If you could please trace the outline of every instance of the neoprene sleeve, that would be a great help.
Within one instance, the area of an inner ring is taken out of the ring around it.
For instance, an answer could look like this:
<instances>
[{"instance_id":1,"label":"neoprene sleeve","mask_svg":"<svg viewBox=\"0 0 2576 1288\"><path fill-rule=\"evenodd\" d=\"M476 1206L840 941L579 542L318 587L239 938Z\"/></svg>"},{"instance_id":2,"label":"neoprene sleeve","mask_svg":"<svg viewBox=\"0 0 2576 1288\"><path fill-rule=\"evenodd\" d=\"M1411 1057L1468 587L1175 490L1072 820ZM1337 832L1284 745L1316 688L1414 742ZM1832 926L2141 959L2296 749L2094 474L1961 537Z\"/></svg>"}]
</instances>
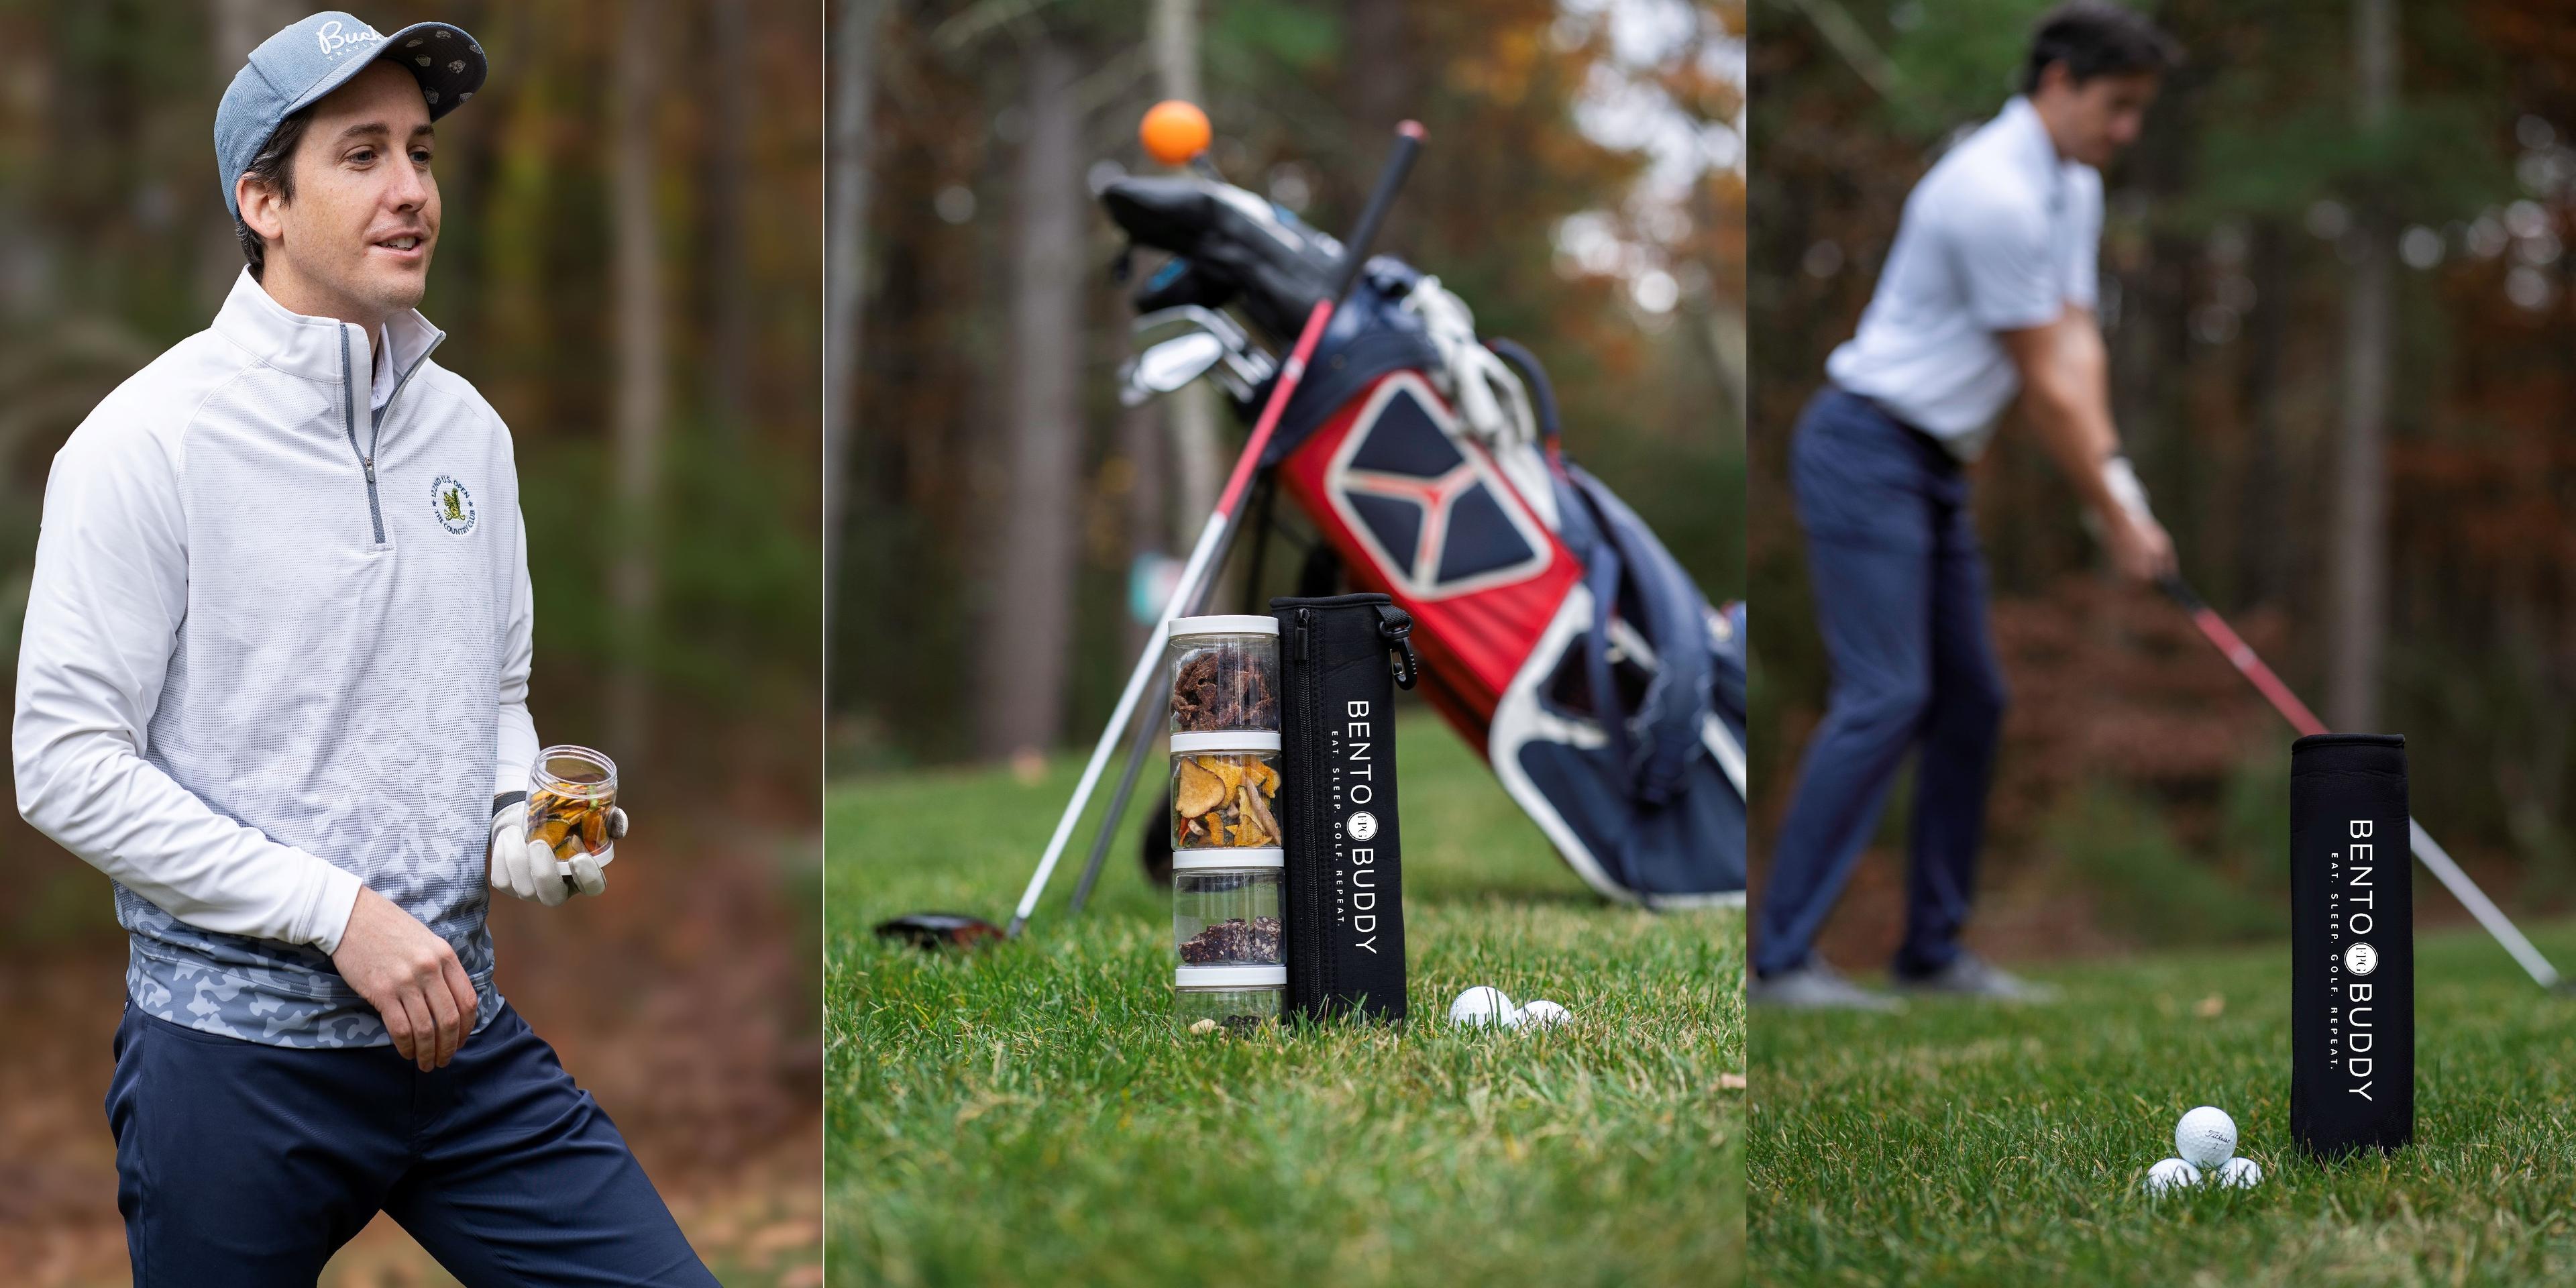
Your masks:
<instances>
[{"instance_id":1,"label":"neoprene sleeve","mask_svg":"<svg viewBox=\"0 0 2576 1288\"><path fill-rule=\"evenodd\" d=\"M2414 1006L2408 801L2404 741L2395 735L2326 734L2302 737L2293 746L2291 782L2291 878L2293 953L2291 1131L2298 1144L2313 1156L2330 1159L2367 1148L2393 1150L2410 1143L2413 1124Z\"/></svg>"}]
</instances>

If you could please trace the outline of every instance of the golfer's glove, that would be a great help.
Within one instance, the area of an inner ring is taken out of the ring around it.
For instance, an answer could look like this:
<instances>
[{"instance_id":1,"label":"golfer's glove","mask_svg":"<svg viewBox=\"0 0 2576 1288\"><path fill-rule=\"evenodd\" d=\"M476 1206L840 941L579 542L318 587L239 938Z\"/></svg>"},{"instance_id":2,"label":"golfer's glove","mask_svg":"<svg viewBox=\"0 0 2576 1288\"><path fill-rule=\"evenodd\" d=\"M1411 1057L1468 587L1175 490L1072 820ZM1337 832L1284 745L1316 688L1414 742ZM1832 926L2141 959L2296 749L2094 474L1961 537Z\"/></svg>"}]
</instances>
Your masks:
<instances>
[{"instance_id":1,"label":"golfer's glove","mask_svg":"<svg viewBox=\"0 0 2576 1288\"><path fill-rule=\"evenodd\" d=\"M579 854L570 860L571 876L560 874L555 853L545 844L527 838L527 806L522 800L495 812L490 833L490 883L493 888L549 907L558 906L574 893L597 895L604 891L606 878L601 866L613 856L614 843L628 832L628 817L622 808L612 808L608 822L609 845L598 855Z\"/></svg>"}]
</instances>

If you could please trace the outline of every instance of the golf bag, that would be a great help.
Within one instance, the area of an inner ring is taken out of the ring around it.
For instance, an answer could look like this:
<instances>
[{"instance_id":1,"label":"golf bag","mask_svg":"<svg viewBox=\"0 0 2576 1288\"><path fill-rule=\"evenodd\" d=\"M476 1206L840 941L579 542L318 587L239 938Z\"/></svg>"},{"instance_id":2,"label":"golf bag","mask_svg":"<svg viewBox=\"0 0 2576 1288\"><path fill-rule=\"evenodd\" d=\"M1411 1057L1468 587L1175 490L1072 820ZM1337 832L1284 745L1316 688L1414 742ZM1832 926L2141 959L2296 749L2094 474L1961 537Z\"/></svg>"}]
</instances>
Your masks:
<instances>
[{"instance_id":1,"label":"golf bag","mask_svg":"<svg viewBox=\"0 0 2576 1288\"><path fill-rule=\"evenodd\" d=\"M1650 530L1611 490L1563 456L1553 395L1534 356L1507 341L1480 342L1465 304L1407 263L1374 257L1326 330L1261 462L1318 530L1356 588L1388 594L1413 617L1422 693L1482 756L1575 872L1606 897L1664 907L1742 901L1745 881L1745 623L1741 605L1715 610ZM1134 295L1139 313L1233 305L1278 343L1330 288L1341 245L1252 193L1207 178L1117 179L1100 198L1132 241L1174 254ZM1237 413L1247 415L1268 395L1268 380L1235 389Z\"/></svg>"}]
</instances>

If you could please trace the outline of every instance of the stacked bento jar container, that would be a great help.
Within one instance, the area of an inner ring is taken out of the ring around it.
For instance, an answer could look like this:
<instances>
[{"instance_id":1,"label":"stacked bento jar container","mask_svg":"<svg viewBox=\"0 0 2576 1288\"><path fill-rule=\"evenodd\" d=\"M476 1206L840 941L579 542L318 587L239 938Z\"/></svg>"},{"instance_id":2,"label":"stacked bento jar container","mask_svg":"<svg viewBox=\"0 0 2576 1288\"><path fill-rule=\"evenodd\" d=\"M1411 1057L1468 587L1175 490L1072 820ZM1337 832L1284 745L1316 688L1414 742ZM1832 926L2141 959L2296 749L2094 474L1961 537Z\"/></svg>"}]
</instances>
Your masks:
<instances>
[{"instance_id":1,"label":"stacked bento jar container","mask_svg":"<svg viewBox=\"0 0 2576 1288\"><path fill-rule=\"evenodd\" d=\"M1180 1026L1195 1033L1262 1024L1278 1018L1285 986L1281 908L1283 853L1277 802L1279 785L1278 633L1275 619L1257 614L1175 618L1167 652L1171 777L1176 1010Z\"/></svg>"}]
</instances>

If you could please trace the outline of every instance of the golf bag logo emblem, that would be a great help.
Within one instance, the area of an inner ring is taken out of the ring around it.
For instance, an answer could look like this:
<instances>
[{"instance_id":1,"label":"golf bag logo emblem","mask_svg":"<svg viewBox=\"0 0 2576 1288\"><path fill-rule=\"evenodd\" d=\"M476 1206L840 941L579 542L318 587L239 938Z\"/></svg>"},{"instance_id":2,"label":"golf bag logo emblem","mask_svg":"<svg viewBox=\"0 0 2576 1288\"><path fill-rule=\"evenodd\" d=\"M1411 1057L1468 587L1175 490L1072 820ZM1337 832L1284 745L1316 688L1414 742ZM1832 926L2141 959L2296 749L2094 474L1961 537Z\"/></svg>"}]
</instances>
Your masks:
<instances>
[{"instance_id":1,"label":"golf bag logo emblem","mask_svg":"<svg viewBox=\"0 0 2576 1288\"><path fill-rule=\"evenodd\" d=\"M1373 839L1378 833L1378 821L1372 812L1363 810L1352 813L1347 822L1348 835L1354 840L1366 842Z\"/></svg>"},{"instance_id":2,"label":"golf bag logo emblem","mask_svg":"<svg viewBox=\"0 0 2576 1288\"><path fill-rule=\"evenodd\" d=\"M2347 948L2343 955L2343 963L2346 971L2355 976L2367 976L2374 971L2378 963L2378 955L2374 947L2367 942L2356 942Z\"/></svg>"},{"instance_id":3,"label":"golf bag logo emblem","mask_svg":"<svg viewBox=\"0 0 2576 1288\"><path fill-rule=\"evenodd\" d=\"M476 509L470 494L463 484L452 476L440 475L433 484L431 491L432 516L443 529L452 534L463 535L471 532L476 524Z\"/></svg>"},{"instance_id":4,"label":"golf bag logo emblem","mask_svg":"<svg viewBox=\"0 0 2576 1288\"><path fill-rule=\"evenodd\" d=\"M1417 375L1402 372L1380 383L1326 469L1322 486L1329 504L1388 577L1395 593L1417 600L1435 600L1526 580L1547 570L1552 553L1548 536L1481 447L1464 438L1453 418Z\"/></svg>"}]
</instances>

